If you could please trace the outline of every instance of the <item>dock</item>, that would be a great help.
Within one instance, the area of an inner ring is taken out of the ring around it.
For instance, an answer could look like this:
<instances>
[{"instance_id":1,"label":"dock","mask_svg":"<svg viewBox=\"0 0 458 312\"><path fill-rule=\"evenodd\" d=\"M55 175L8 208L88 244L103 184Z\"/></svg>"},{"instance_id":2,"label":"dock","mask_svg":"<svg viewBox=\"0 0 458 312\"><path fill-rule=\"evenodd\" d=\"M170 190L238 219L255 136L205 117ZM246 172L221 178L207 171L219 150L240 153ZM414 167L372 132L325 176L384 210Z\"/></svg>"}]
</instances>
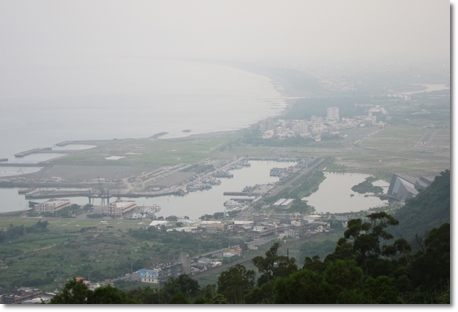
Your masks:
<instances>
[{"instance_id":1,"label":"dock","mask_svg":"<svg viewBox=\"0 0 458 312\"><path fill-rule=\"evenodd\" d=\"M223 195L226 196L255 196L251 193L243 192L224 192Z\"/></svg>"},{"instance_id":2,"label":"dock","mask_svg":"<svg viewBox=\"0 0 458 312\"><path fill-rule=\"evenodd\" d=\"M79 197L91 197L91 190L35 190L33 191L25 194L25 199L43 199L56 198Z\"/></svg>"},{"instance_id":3,"label":"dock","mask_svg":"<svg viewBox=\"0 0 458 312\"><path fill-rule=\"evenodd\" d=\"M62 190L54 189L50 190L37 189L29 192L25 193L25 199L39 199L62 198L80 197L97 198L108 198L115 197L132 198L151 197L155 197L175 195L177 196L181 193L177 191L162 192L146 193L116 193L110 194L94 192L90 189L84 190ZM23 194L26 190L21 190Z\"/></svg>"}]
</instances>

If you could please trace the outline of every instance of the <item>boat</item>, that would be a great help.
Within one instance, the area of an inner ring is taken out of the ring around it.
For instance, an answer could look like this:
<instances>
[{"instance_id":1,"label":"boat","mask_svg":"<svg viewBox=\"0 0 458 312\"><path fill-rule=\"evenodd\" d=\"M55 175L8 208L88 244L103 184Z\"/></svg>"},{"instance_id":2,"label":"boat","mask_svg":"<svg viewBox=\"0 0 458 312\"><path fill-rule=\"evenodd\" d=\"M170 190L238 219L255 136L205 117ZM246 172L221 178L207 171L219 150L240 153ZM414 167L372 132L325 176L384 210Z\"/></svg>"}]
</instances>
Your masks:
<instances>
[{"instance_id":1,"label":"boat","mask_svg":"<svg viewBox=\"0 0 458 312\"><path fill-rule=\"evenodd\" d=\"M228 201L224 202L224 206L228 208L237 208L241 206L241 204L234 200L226 200Z\"/></svg>"}]
</instances>

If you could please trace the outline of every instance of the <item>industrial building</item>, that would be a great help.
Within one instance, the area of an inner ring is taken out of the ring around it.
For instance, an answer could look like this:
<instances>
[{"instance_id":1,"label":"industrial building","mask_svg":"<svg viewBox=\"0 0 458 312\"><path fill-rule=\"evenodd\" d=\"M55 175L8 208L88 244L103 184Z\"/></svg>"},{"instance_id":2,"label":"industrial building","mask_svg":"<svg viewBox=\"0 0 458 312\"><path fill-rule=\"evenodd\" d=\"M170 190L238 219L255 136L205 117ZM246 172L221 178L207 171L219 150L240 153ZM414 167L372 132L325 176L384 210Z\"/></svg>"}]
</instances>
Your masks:
<instances>
[{"instance_id":1,"label":"industrial building","mask_svg":"<svg viewBox=\"0 0 458 312\"><path fill-rule=\"evenodd\" d=\"M116 200L116 201L107 205L103 207L102 208L102 212L104 215L117 216L121 216L125 213L134 209L138 206L137 205L135 201L126 201L119 199Z\"/></svg>"},{"instance_id":2,"label":"industrial building","mask_svg":"<svg viewBox=\"0 0 458 312\"><path fill-rule=\"evenodd\" d=\"M418 192L424 189L430 185L434 179L422 176L419 178L409 177L411 176L397 174L393 174L387 194L400 199L407 199L417 196Z\"/></svg>"},{"instance_id":3,"label":"industrial building","mask_svg":"<svg viewBox=\"0 0 458 312\"><path fill-rule=\"evenodd\" d=\"M34 205L34 209L35 211L40 213L45 212L49 212L53 213L71 205L70 200L66 199L50 199L48 201Z\"/></svg>"}]
</instances>

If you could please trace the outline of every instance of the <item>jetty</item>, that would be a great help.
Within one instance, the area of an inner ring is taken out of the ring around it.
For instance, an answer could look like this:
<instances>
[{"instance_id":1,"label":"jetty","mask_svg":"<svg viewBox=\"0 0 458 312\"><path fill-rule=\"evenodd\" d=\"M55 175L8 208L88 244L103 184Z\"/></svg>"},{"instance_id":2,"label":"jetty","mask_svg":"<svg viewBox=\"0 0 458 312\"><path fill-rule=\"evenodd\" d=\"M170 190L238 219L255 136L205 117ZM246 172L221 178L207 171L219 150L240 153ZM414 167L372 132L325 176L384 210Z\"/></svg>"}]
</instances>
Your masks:
<instances>
[{"instance_id":1,"label":"jetty","mask_svg":"<svg viewBox=\"0 0 458 312\"><path fill-rule=\"evenodd\" d=\"M48 147L44 148L38 148L29 150L19 153L15 154L14 156L17 158L21 158L31 154L37 153L48 152L52 151L52 149L51 147Z\"/></svg>"}]
</instances>

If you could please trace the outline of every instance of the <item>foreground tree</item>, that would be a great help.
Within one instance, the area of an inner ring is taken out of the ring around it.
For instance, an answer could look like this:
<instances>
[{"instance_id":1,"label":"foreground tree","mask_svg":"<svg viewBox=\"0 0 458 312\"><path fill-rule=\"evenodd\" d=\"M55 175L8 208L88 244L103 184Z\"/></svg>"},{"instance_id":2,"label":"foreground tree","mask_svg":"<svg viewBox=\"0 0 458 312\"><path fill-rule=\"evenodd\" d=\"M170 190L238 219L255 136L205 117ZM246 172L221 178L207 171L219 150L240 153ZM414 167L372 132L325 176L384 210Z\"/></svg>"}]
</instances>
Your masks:
<instances>
[{"instance_id":1,"label":"foreground tree","mask_svg":"<svg viewBox=\"0 0 458 312\"><path fill-rule=\"evenodd\" d=\"M244 296L252 289L254 285L255 273L253 270L247 270L242 264L238 264L224 272L219 276L217 284L217 292L222 295L226 298L228 303L233 304L239 304L244 303Z\"/></svg>"},{"instance_id":2,"label":"foreground tree","mask_svg":"<svg viewBox=\"0 0 458 312\"><path fill-rule=\"evenodd\" d=\"M339 240L334 253L326 257L325 261L329 262L337 259L346 260L355 259L358 266L362 267L366 275L370 275L374 276L386 273L383 268L388 269L387 264L383 257L392 256L399 252L403 253L406 258L411 249L409 244L404 239L400 238L390 245L382 244L386 241L393 239L393 235L386 230L387 227L397 225L399 222L390 215L384 212L373 213L367 216L367 222L360 219L353 219L348 221L348 228L344 233L344 237Z\"/></svg>"},{"instance_id":3,"label":"foreground tree","mask_svg":"<svg viewBox=\"0 0 458 312\"><path fill-rule=\"evenodd\" d=\"M270 281L275 279L279 277L285 277L297 271L296 259L285 256L278 255L278 250L280 246L280 242L276 242L265 254L265 257L259 256L253 258L252 262L258 269L261 275L257 282L259 286Z\"/></svg>"},{"instance_id":4,"label":"foreground tree","mask_svg":"<svg viewBox=\"0 0 458 312\"><path fill-rule=\"evenodd\" d=\"M100 287L93 291L88 288L82 281L78 281L74 278L66 283L60 292L51 299L49 303L52 304L128 304L137 303L136 301L127 297L125 293L118 289L109 285Z\"/></svg>"}]
</instances>

